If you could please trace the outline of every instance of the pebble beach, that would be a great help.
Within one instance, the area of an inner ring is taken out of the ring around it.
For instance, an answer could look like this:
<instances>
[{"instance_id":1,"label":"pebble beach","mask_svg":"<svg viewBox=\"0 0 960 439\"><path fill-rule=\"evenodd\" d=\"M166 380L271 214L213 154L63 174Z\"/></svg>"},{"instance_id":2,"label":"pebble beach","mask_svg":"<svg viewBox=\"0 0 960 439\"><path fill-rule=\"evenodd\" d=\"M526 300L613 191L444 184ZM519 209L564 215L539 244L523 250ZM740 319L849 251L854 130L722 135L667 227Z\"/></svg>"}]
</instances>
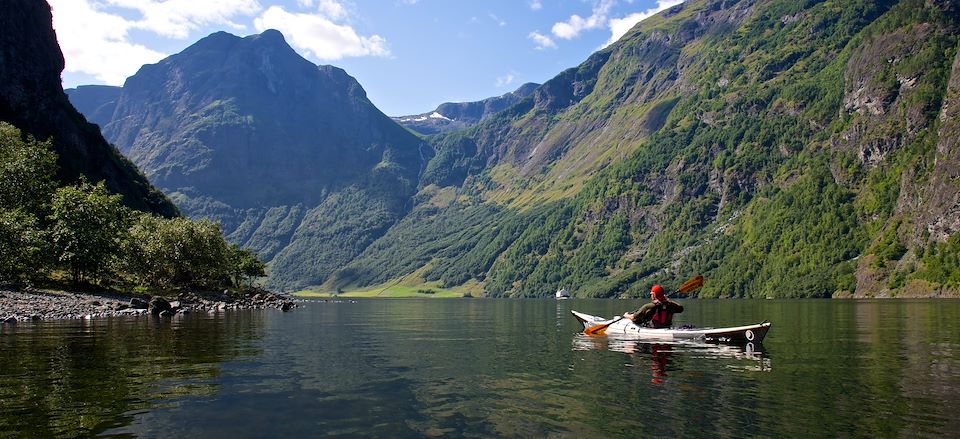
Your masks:
<instances>
[{"instance_id":1,"label":"pebble beach","mask_svg":"<svg viewBox=\"0 0 960 439\"><path fill-rule=\"evenodd\" d=\"M104 293L77 293L57 291L37 290L18 291L0 290L0 320L4 324L14 324L19 322L106 317L112 316L153 315L160 317L167 317L195 312L215 312L233 309L259 309L274 308L287 311L297 307L296 303L289 297L263 290L253 290L237 295L217 293L180 292L173 298L142 296L127 296Z\"/></svg>"}]
</instances>

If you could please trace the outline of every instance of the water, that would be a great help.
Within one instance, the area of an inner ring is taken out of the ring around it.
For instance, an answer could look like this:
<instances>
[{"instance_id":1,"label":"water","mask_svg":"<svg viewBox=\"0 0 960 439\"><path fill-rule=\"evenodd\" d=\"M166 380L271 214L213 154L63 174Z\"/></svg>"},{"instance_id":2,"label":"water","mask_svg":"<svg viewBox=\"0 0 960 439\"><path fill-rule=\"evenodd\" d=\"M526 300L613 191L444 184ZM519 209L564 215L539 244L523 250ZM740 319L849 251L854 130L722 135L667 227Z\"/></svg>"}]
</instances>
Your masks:
<instances>
[{"instance_id":1,"label":"water","mask_svg":"<svg viewBox=\"0 0 960 439\"><path fill-rule=\"evenodd\" d=\"M430 300L312 302L292 312L249 311L161 320L145 317L3 326L0 335L0 437L138 436L143 437L524 437L960 437L960 301L689 301L685 301L686 312L675 317L675 324L726 326L770 320L774 323L761 351L694 345L664 345L582 337L569 309L610 316L635 307L639 302L588 300Z\"/></svg>"}]
</instances>

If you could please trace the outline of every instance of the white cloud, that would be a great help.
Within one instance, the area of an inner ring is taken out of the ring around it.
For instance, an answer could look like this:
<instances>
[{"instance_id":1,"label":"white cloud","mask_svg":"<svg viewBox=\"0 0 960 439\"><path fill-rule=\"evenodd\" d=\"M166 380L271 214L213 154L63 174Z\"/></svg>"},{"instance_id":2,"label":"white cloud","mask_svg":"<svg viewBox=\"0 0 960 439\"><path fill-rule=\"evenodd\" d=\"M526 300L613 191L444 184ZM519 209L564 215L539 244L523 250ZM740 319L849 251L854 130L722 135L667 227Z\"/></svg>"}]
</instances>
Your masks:
<instances>
[{"instance_id":1,"label":"white cloud","mask_svg":"<svg viewBox=\"0 0 960 439\"><path fill-rule=\"evenodd\" d=\"M583 31L601 28L607 25L607 18L610 10L614 3L614 0L602 0L595 4L590 17L584 18L578 15L572 15L566 22L558 22L554 24L551 30L554 36L563 39L572 39L578 37Z\"/></svg>"},{"instance_id":2,"label":"white cloud","mask_svg":"<svg viewBox=\"0 0 960 439\"><path fill-rule=\"evenodd\" d=\"M529 5L530 9L536 11L541 10L543 6L541 0L530 0Z\"/></svg>"},{"instance_id":3,"label":"white cloud","mask_svg":"<svg viewBox=\"0 0 960 439\"><path fill-rule=\"evenodd\" d=\"M344 5L334 0L319 0L319 11L332 20L340 20L347 17L347 10Z\"/></svg>"},{"instance_id":4,"label":"white cloud","mask_svg":"<svg viewBox=\"0 0 960 439\"><path fill-rule=\"evenodd\" d=\"M361 36L351 26L335 23L324 14L291 13L278 6L271 6L253 21L256 30L276 29L282 32L292 45L308 53L321 60L337 60L346 57L371 56L390 56L390 51L385 39L379 35Z\"/></svg>"},{"instance_id":5,"label":"white cloud","mask_svg":"<svg viewBox=\"0 0 960 439\"><path fill-rule=\"evenodd\" d=\"M87 0L50 0L53 13L53 23L61 49L65 59L65 71L70 72L79 72L88 74L107 84L114 85L122 85L126 78L134 74L143 65L157 62L167 55L129 41L128 31L135 27L134 23L120 16L100 11Z\"/></svg>"},{"instance_id":6,"label":"white cloud","mask_svg":"<svg viewBox=\"0 0 960 439\"><path fill-rule=\"evenodd\" d=\"M537 46L536 49L541 50L548 48L557 48L556 43L548 36L541 34L535 31L529 34L528 38L534 41Z\"/></svg>"},{"instance_id":7,"label":"white cloud","mask_svg":"<svg viewBox=\"0 0 960 439\"><path fill-rule=\"evenodd\" d=\"M497 25L501 27L505 27L507 25L506 21L500 18L496 15L492 13L487 14Z\"/></svg>"},{"instance_id":8,"label":"white cloud","mask_svg":"<svg viewBox=\"0 0 960 439\"><path fill-rule=\"evenodd\" d=\"M347 9L342 3L336 0L297 0L297 4L302 8L316 8L317 11L333 20L345 19L348 14Z\"/></svg>"},{"instance_id":9,"label":"white cloud","mask_svg":"<svg viewBox=\"0 0 960 439\"><path fill-rule=\"evenodd\" d=\"M208 25L224 25L237 29L244 29L244 26L230 20L235 17L248 17L254 15L262 9L257 0L105 0L105 4L137 11L142 15L142 19L135 21L135 28L149 31L167 37L179 39L186 39L191 32ZM90 0L78 0L86 2Z\"/></svg>"},{"instance_id":10,"label":"white cloud","mask_svg":"<svg viewBox=\"0 0 960 439\"><path fill-rule=\"evenodd\" d=\"M685 0L658 0L657 5L643 12L633 13L622 18L617 18L609 20L609 28L611 32L611 36L605 46L617 41L639 22L664 10L682 3Z\"/></svg>"},{"instance_id":11,"label":"white cloud","mask_svg":"<svg viewBox=\"0 0 960 439\"><path fill-rule=\"evenodd\" d=\"M514 82L515 76L511 73L507 74L496 78L495 86L499 88L510 84Z\"/></svg>"}]
</instances>

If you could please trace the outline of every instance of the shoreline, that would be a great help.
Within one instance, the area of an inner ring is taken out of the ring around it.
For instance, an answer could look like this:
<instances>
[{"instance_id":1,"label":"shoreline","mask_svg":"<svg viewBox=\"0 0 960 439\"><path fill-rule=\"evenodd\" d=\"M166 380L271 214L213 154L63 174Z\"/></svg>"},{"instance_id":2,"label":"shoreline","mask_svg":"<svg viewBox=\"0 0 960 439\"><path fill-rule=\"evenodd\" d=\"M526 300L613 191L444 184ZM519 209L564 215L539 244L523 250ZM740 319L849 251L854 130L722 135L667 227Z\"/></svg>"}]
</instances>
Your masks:
<instances>
[{"instance_id":1,"label":"shoreline","mask_svg":"<svg viewBox=\"0 0 960 439\"><path fill-rule=\"evenodd\" d=\"M291 297L263 290L255 289L234 295L222 293L185 291L180 293L173 299L157 296L142 295L130 296L105 293L85 293L45 290L0 290L0 324L15 324L21 322L98 318L103 317L148 315L160 317L169 317L197 312L215 312L228 310L277 308L282 311L290 311L298 306Z\"/></svg>"}]
</instances>

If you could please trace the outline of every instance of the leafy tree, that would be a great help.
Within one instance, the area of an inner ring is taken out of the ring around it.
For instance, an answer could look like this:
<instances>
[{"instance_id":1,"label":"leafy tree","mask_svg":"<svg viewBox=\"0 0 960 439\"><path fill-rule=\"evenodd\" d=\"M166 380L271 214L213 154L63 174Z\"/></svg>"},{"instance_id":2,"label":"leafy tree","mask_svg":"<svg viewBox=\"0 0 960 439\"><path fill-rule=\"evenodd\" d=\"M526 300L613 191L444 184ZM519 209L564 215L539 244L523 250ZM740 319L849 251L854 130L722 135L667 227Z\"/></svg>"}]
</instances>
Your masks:
<instances>
[{"instance_id":1,"label":"leafy tree","mask_svg":"<svg viewBox=\"0 0 960 439\"><path fill-rule=\"evenodd\" d=\"M122 205L122 196L109 194L104 184L100 182L94 185L84 181L77 185L68 186L57 189L52 198L50 219L52 244L58 260L68 268L74 282L79 282L86 276L99 276L104 269L118 254L129 223L130 210Z\"/></svg>"},{"instance_id":2,"label":"leafy tree","mask_svg":"<svg viewBox=\"0 0 960 439\"><path fill-rule=\"evenodd\" d=\"M265 265L252 251L241 249L226 242L218 225L208 220L191 221L185 218L164 219L145 214L138 217L129 229L129 237L124 246L124 268L146 286L164 289L189 287L206 288L219 288L233 284L238 285L253 278L265 276Z\"/></svg>"},{"instance_id":3,"label":"leafy tree","mask_svg":"<svg viewBox=\"0 0 960 439\"><path fill-rule=\"evenodd\" d=\"M3 183L0 187L0 208L11 209L19 209L37 215L43 205L48 202L56 186L54 180L56 169L56 155L51 149L51 142L38 142L30 135L24 141L19 130L10 124L0 122L0 179Z\"/></svg>"},{"instance_id":4,"label":"leafy tree","mask_svg":"<svg viewBox=\"0 0 960 439\"><path fill-rule=\"evenodd\" d=\"M46 253L48 247L44 232L38 228L36 217L19 209L0 209L0 283L16 283L24 277L34 277L44 272L44 265Z\"/></svg>"},{"instance_id":5,"label":"leafy tree","mask_svg":"<svg viewBox=\"0 0 960 439\"><path fill-rule=\"evenodd\" d=\"M48 246L38 218L49 201L55 186L54 180L56 155L51 150L51 142L39 142L31 137L23 139L19 130L10 124L0 122L0 198L0 282L16 282L25 277L33 277L45 271L44 263Z\"/></svg>"},{"instance_id":6,"label":"leafy tree","mask_svg":"<svg viewBox=\"0 0 960 439\"><path fill-rule=\"evenodd\" d=\"M235 285L242 286L246 283L251 282L254 278L266 276L266 264L260 260L256 253L248 249L242 249L233 244L230 249L231 253L232 275Z\"/></svg>"}]
</instances>

